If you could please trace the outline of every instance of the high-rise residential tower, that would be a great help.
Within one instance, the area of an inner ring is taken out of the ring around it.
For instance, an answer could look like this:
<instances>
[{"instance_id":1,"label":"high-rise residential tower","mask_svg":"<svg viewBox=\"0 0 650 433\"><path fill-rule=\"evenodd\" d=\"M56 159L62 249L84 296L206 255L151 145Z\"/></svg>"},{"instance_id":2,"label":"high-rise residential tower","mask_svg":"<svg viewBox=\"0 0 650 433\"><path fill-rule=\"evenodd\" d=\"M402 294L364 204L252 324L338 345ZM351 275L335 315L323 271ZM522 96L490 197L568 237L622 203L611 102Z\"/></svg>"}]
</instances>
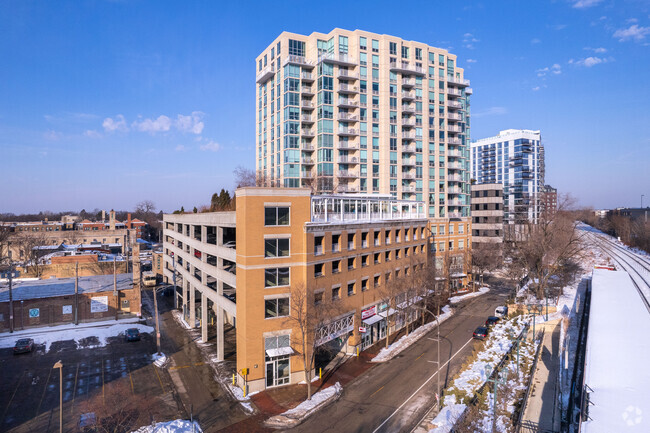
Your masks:
<instances>
[{"instance_id":1,"label":"high-rise residential tower","mask_svg":"<svg viewBox=\"0 0 650 433\"><path fill-rule=\"evenodd\" d=\"M389 35L334 29L329 34L313 33L309 36L284 32L256 58L256 169L267 184L286 187L309 187L320 192L391 194L395 199L425 201L427 217L436 219L461 218L468 221L469 207L469 96L472 92L455 55L443 49Z\"/></svg>"},{"instance_id":2,"label":"high-rise residential tower","mask_svg":"<svg viewBox=\"0 0 650 433\"><path fill-rule=\"evenodd\" d=\"M471 162L472 178L477 184L498 183L503 185L504 205L503 224L523 224L527 222L536 222L539 217L542 206L541 202L544 185L545 168L544 163L544 148L542 144L540 131L508 129L502 131L496 136L477 140L471 144Z\"/></svg>"}]
</instances>

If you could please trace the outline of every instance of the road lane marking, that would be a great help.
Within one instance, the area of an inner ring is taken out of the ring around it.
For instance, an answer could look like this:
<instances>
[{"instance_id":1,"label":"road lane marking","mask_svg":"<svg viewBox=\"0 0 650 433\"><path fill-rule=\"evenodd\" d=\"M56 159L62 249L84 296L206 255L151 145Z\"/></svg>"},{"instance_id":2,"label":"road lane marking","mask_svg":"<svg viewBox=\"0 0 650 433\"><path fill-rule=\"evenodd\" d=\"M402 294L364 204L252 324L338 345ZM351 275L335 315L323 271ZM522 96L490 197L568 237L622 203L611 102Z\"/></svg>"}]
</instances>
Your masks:
<instances>
[{"instance_id":1,"label":"road lane marking","mask_svg":"<svg viewBox=\"0 0 650 433\"><path fill-rule=\"evenodd\" d=\"M182 366L175 366L169 367L169 370L177 370L191 367L191 365L184 365Z\"/></svg>"},{"instance_id":2,"label":"road lane marking","mask_svg":"<svg viewBox=\"0 0 650 433\"><path fill-rule=\"evenodd\" d=\"M21 376L20 376L15 389L3 413L3 415L0 421L0 426L3 423L8 410L15 396L18 389L19 389L20 383L22 379L26 372L26 370L24 370Z\"/></svg>"},{"instance_id":3,"label":"road lane marking","mask_svg":"<svg viewBox=\"0 0 650 433\"><path fill-rule=\"evenodd\" d=\"M51 368L49 372L47 380L46 379L44 390L41 398L38 405L35 417L38 416L39 412L40 412L40 408L46 392L47 392L47 386L49 382L49 379L51 375L53 368Z\"/></svg>"},{"instance_id":4,"label":"road lane marking","mask_svg":"<svg viewBox=\"0 0 650 433\"><path fill-rule=\"evenodd\" d=\"M158 372L156 368L152 366L154 365L152 364L150 364L156 375L159 381L163 394L165 393L165 389L163 385L162 381Z\"/></svg>"},{"instance_id":5,"label":"road lane marking","mask_svg":"<svg viewBox=\"0 0 650 433\"><path fill-rule=\"evenodd\" d=\"M128 365L128 361L129 360L125 359L125 365L127 369L130 381L132 393L133 395L135 394L134 389L134 385L132 377L129 366Z\"/></svg>"},{"instance_id":6,"label":"road lane marking","mask_svg":"<svg viewBox=\"0 0 650 433\"><path fill-rule=\"evenodd\" d=\"M79 363L78 362L75 375L75 379L74 384L72 400L71 405L71 414L73 414L74 407L74 403L76 392L77 383L79 367Z\"/></svg>"},{"instance_id":7,"label":"road lane marking","mask_svg":"<svg viewBox=\"0 0 650 433\"><path fill-rule=\"evenodd\" d=\"M393 416L405 406L407 402L411 399L426 385L461 351L471 342L472 342L473 338L470 338L463 346L446 361L443 365L439 367L437 371L430 376L419 388L415 391L387 418L372 432L375 433L381 429Z\"/></svg>"},{"instance_id":8,"label":"road lane marking","mask_svg":"<svg viewBox=\"0 0 650 433\"><path fill-rule=\"evenodd\" d=\"M103 358L102 356L101 362L102 380L102 404L105 405L105 395L104 376L104 365Z\"/></svg>"},{"instance_id":9,"label":"road lane marking","mask_svg":"<svg viewBox=\"0 0 650 433\"><path fill-rule=\"evenodd\" d=\"M378 392L382 390L385 387L383 386L381 387L370 395L369 398L373 396Z\"/></svg>"},{"instance_id":10,"label":"road lane marking","mask_svg":"<svg viewBox=\"0 0 650 433\"><path fill-rule=\"evenodd\" d=\"M425 353L422 354L416 358L416 360L420 359L424 354Z\"/></svg>"}]
</instances>

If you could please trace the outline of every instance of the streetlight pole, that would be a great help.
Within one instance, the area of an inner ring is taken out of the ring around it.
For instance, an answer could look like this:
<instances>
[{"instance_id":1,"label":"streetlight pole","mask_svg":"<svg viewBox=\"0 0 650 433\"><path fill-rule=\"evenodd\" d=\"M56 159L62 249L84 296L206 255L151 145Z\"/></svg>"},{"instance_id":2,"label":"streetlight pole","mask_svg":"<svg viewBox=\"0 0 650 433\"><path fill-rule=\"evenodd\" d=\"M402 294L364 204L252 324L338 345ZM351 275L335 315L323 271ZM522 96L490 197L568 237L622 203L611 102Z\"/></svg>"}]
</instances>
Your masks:
<instances>
[{"instance_id":1,"label":"streetlight pole","mask_svg":"<svg viewBox=\"0 0 650 433\"><path fill-rule=\"evenodd\" d=\"M62 368L63 366L61 360L59 360L54 364L53 368L57 368L59 369L60 381L60 402L59 419L60 433L63 433L63 423L62 418L63 411L62 413L63 396L62 375Z\"/></svg>"},{"instance_id":2,"label":"streetlight pole","mask_svg":"<svg viewBox=\"0 0 650 433\"><path fill-rule=\"evenodd\" d=\"M155 317L156 333L157 353L159 357L161 354L160 327L159 326L159 315L157 301L157 293L156 288L155 286L152 290L154 301Z\"/></svg>"},{"instance_id":3,"label":"streetlight pole","mask_svg":"<svg viewBox=\"0 0 650 433\"><path fill-rule=\"evenodd\" d=\"M495 372L494 378L490 379L491 371L490 366L487 366L486 369L487 378L487 382L494 382L493 395L493 409L492 432L496 432L497 408L497 393L498 385L503 385L507 383L508 368L505 366L502 372L505 375L499 380L500 372L495 368Z\"/></svg>"}]
</instances>

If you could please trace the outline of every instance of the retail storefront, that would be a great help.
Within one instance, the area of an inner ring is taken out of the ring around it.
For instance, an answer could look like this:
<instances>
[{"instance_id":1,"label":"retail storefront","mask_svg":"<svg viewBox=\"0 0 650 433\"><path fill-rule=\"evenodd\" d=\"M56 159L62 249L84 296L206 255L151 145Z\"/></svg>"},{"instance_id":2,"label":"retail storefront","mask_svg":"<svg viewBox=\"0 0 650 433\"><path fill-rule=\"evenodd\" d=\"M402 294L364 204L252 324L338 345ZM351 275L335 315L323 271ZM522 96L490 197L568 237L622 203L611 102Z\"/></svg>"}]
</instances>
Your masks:
<instances>
[{"instance_id":1,"label":"retail storefront","mask_svg":"<svg viewBox=\"0 0 650 433\"><path fill-rule=\"evenodd\" d=\"M375 305L362 311L361 315L362 319L362 327L366 331L361 333L361 350L364 350L382 339L386 337L387 322L386 317L379 313L387 308L387 304L382 304L380 305Z\"/></svg>"}]
</instances>

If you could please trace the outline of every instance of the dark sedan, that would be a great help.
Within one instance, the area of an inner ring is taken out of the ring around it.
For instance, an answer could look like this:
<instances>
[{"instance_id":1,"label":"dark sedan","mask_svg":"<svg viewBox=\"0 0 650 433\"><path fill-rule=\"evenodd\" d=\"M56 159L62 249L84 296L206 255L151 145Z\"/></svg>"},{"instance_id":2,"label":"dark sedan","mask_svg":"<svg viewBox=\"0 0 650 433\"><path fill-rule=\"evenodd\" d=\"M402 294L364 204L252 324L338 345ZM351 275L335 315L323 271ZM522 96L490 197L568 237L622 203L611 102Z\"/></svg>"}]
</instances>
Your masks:
<instances>
[{"instance_id":1,"label":"dark sedan","mask_svg":"<svg viewBox=\"0 0 650 433\"><path fill-rule=\"evenodd\" d=\"M497 323L500 319L499 317L493 316L489 316L485 323L485 327L489 327Z\"/></svg>"},{"instance_id":2,"label":"dark sedan","mask_svg":"<svg viewBox=\"0 0 650 433\"><path fill-rule=\"evenodd\" d=\"M488 328L486 327L477 327L473 334L473 338L482 340L486 338L488 333Z\"/></svg>"},{"instance_id":3,"label":"dark sedan","mask_svg":"<svg viewBox=\"0 0 650 433\"><path fill-rule=\"evenodd\" d=\"M125 331L125 339L127 342L134 341L138 341L141 339L139 330L136 328L130 328Z\"/></svg>"},{"instance_id":4,"label":"dark sedan","mask_svg":"<svg viewBox=\"0 0 650 433\"><path fill-rule=\"evenodd\" d=\"M25 339L20 339L16 341L13 351L14 354L27 353L31 352L33 349L34 344L34 340L30 338L23 338Z\"/></svg>"}]
</instances>

